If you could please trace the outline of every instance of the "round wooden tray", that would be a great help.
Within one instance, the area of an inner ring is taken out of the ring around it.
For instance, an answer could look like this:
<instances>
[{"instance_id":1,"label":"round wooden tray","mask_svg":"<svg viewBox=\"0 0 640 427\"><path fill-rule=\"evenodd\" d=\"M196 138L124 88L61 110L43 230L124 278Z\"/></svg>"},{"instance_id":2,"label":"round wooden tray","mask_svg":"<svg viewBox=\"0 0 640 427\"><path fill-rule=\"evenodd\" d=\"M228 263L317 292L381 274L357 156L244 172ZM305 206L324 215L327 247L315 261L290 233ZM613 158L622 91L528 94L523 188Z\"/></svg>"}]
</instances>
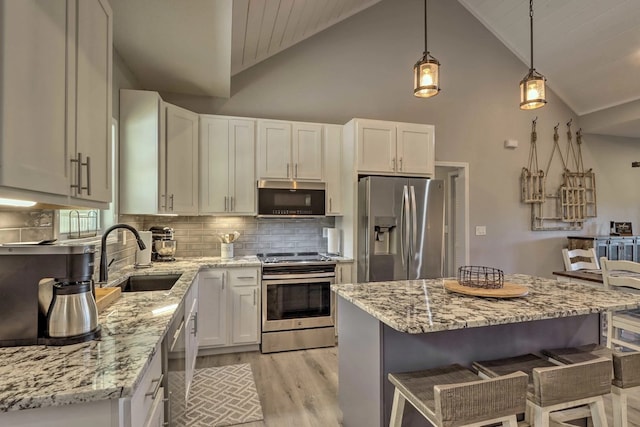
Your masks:
<instances>
[{"instance_id":1,"label":"round wooden tray","mask_svg":"<svg viewBox=\"0 0 640 427\"><path fill-rule=\"evenodd\" d=\"M499 298L511 298L524 296L528 294L528 288L524 286L505 282L503 288L495 289L475 288L461 285L455 280L444 280L444 287L449 291L472 296Z\"/></svg>"}]
</instances>

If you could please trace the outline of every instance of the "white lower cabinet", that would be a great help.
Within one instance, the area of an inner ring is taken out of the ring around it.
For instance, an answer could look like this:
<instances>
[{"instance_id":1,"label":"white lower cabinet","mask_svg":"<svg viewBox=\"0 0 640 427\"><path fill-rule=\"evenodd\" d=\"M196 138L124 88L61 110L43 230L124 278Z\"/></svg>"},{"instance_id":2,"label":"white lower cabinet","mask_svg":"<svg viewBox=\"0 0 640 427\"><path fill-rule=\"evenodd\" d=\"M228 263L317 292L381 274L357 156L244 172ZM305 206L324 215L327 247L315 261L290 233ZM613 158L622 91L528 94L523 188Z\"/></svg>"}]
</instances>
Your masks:
<instances>
[{"instance_id":1,"label":"white lower cabinet","mask_svg":"<svg viewBox=\"0 0 640 427\"><path fill-rule=\"evenodd\" d=\"M259 320L260 307L259 276L259 267L233 268L204 270L200 272L200 319L199 344L200 348L211 348L255 344L259 344L260 335Z\"/></svg>"},{"instance_id":2,"label":"white lower cabinet","mask_svg":"<svg viewBox=\"0 0 640 427\"><path fill-rule=\"evenodd\" d=\"M147 421L143 427L163 427L165 419L164 418L164 388L161 387L157 395L152 404L151 410L148 417Z\"/></svg>"},{"instance_id":3,"label":"white lower cabinet","mask_svg":"<svg viewBox=\"0 0 640 427\"><path fill-rule=\"evenodd\" d=\"M352 283L352 270L353 262L340 263L340 262L336 264L335 279L335 283L337 284ZM337 298L332 294L332 300L334 312L334 317L335 335L338 336L338 328L337 321L338 323Z\"/></svg>"},{"instance_id":4,"label":"white lower cabinet","mask_svg":"<svg viewBox=\"0 0 640 427\"><path fill-rule=\"evenodd\" d=\"M190 389L192 383L196 360L198 354L199 338L198 328L199 318L199 276L193 283L184 299L185 315L185 401L188 401Z\"/></svg>"},{"instance_id":5,"label":"white lower cabinet","mask_svg":"<svg viewBox=\"0 0 640 427\"><path fill-rule=\"evenodd\" d=\"M150 364L143 377L141 382L130 401L130 414L131 426L139 426L156 425L154 424L148 424L155 410L154 406L159 403L161 408L163 408L162 401L164 394L162 388L162 383L163 379L161 361L161 352L159 346L155 352ZM126 406L126 401L122 403Z\"/></svg>"}]
</instances>

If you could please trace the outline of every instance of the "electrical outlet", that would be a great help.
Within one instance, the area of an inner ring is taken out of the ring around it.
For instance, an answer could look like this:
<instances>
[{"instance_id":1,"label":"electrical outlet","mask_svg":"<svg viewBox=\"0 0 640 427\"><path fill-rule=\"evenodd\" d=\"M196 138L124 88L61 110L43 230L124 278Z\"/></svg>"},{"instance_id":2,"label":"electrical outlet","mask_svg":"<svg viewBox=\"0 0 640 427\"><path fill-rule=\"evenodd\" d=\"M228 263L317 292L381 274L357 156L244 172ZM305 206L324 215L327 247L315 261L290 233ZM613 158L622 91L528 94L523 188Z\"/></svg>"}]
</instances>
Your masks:
<instances>
[{"instance_id":1,"label":"electrical outlet","mask_svg":"<svg viewBox=\"0 0 640 427\"><path fill-rule=\"evenodd\" d=\"M476 226L475 231L476 236L482 236L486 235L486 226Z\"/></svg>"}]
</instances>

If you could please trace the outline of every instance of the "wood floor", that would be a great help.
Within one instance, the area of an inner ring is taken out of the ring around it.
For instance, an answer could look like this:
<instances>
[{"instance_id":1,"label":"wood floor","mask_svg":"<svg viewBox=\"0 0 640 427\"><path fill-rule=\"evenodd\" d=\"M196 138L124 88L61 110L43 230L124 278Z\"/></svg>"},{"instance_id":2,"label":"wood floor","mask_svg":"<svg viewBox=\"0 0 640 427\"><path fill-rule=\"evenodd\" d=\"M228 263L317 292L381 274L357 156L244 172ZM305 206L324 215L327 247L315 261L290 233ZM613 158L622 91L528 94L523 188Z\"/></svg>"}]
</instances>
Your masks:
<instances>
[{"instance_id":1,"label":"wood floor","mask_svg":"<svg viewBox=\"0 0 640 427\"><path fill-rule=\"evenodd\" d=\"M337 355L338 347L268 354L254 352L198 357L197 368L212 367L241 363L247 363L251 365L264 415L264 422L241 424L242 427L329 427L341 426L342 415L337 402L338 377L337 372ZM640 427L640 391L629 398L629 427ZM609 426L613 426L611 400L608 395L605 399L605 406Z\"/></svg>"},{"instance_id":2,"label":"wood floor","mask_svg":"<svg viewBox=\"0 0 640 427\"><path fill-rule=\"evenodd\" d=\"M198 357L196 368L214 367L247 362L251 365L264 415L264 421L242 424L242 427L328 427L341 426L342 415L337 402L338 377L337 372L337 347L267 354L254 352Z\"/></svg>"}]
</instances>

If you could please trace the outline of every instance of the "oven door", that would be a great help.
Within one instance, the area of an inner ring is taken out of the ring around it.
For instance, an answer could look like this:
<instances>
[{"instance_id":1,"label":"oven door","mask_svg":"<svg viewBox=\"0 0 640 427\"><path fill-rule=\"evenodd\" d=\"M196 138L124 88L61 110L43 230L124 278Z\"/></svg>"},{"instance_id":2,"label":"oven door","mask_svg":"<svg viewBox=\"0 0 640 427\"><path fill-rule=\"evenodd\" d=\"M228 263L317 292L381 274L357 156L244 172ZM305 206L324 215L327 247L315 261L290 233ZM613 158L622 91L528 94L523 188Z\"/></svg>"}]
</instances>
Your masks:
<instances>
[{"instance_id":1,"label":"oven door","mask_svg":"<svg viewBox=\"0 0 640 427\"><path fill-rule=\"evenodd\" d=\"M324 277L320 278L291 278L279 280L262 280L262 332L268 332L334 326L334 297L330 288L334 281L334 277Z\"/></svg>"}]
</instances>

